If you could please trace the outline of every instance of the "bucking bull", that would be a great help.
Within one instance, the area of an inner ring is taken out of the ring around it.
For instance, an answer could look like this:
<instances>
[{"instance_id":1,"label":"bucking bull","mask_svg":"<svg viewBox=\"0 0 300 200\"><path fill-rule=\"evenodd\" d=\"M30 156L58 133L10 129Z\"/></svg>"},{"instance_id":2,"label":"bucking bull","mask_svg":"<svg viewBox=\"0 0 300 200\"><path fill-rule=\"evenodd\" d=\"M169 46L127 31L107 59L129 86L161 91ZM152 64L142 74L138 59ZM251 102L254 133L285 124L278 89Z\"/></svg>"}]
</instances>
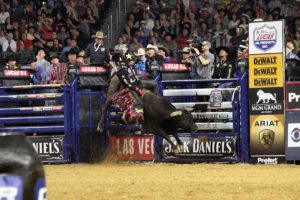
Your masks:
<instances>
[{"instance_id":1,"label":"bucking bull","mask_svg":"<svg viewBox=\"0 0 300 200\"><path fill-rule=\"evenodd\" d=\"M179 146L179 150L183 148L183 144L176 133L181 130L192 132L196 131L198 128L194 122L192 116L190 112L193 109L177 109L169 102L167 98L160 96L147 89L142 89L143 91L142 99L144 116L144 120L140 122L142 125L142 132L157 135L162 137L170 143L174 151L177 151L176 145L170 140L170 135L174 136ZM99 132L103 132L103 126L105 115L107 111L113 102L112 99L112 95L119 91L123 86L122 82L118 76L114 75L111 80L106 96L106 100L105 104L102 108L100 119L97 129Z\"/></svg>"}]
</instances>

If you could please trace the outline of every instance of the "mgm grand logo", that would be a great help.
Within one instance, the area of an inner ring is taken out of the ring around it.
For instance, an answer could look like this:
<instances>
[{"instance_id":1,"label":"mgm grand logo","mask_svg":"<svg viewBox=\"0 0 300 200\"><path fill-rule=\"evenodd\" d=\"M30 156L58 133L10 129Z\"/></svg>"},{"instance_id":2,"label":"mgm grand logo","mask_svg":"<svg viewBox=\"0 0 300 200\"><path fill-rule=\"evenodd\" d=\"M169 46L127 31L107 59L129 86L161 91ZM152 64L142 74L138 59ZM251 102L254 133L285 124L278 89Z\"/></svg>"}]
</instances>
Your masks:
<instances>
[{"instance_id":1,"label":"mgm grand logo","mask_svg":"<svg viewBox=\"0 0 300 200\"><path fill-rule=\"evenodd\" d=\"M267 129L265 129L259 132L259 140L264 149L270 149L272 146L274 142L275 134L273 130Z\"/></svg>"},{"instance_id":2,"label":"mgm grand logo","mask_svg":"<svg viewBox=\"0 0 300 200\"><path fill-rule=\"evenodd\" d=\"M252 111L265 111L269 112L274 111L278 111L282 110L282 106L281 103L278 103L276 95L276 93L269 93L265 92L262 90L258 90L256 94L257 95L257 99L256 103L251 106Z\"/></svg>"}]
</instances>

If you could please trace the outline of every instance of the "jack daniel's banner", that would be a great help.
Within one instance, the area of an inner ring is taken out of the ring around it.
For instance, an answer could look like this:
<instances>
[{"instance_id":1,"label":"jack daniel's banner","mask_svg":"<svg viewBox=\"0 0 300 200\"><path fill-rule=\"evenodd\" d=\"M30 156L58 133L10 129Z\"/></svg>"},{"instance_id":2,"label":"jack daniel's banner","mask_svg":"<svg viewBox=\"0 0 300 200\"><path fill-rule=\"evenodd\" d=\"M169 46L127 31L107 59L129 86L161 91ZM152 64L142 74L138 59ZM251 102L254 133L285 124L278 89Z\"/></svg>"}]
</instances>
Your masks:
<instances>
[{"instance_id":1,"label":"jack daniel's banner","mask_svg":"<svg viewBox=\"0 0 300 200\"><path fill-rule=\"evenodd\" d=\"M31 141L33 146L40 158L43 162L51 161L55 160L55 161L59 160L63 160L63 144L64 136L32 136L27 138Z\"/></svg>"},{"instance_id":2,"label":"jack daniel's banner","mask_svg":"<svg viewBox=\"0 0 300 200\"><path fill-rule=\"evenodd\" d=\"M180 139L183 143L183 145L180 151L175 153L172 149L170 143L163 139L163 149L164 157L166 158L170 156L173 157L182 157L180 156L189 157L198 157L215 159L216 158L236 158L236 137L218 137L198 136L181 136ZM171 139L175 145L177 141L172 137Z\"/></svg>"}]
</instances>

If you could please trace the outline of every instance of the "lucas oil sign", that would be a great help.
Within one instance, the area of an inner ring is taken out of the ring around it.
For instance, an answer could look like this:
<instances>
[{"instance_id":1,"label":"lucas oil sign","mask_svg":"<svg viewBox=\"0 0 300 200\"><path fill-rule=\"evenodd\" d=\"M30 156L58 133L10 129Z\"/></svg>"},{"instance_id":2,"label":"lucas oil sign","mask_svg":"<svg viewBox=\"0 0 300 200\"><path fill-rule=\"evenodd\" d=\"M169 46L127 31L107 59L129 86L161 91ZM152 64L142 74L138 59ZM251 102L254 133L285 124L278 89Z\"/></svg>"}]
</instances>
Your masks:
<instances>
[{"instance_id":1,"label":"lucas oil sign","mask_svg":"<svg viewBox=\"0 0 300 200\"><path fill-rule=\"evenodd\" d=\"M277 53L281 53L283 49L283 21L281 20L279 21L257 22L249 23L249 54L262 54Z\"/></svg>"}]
</instances>

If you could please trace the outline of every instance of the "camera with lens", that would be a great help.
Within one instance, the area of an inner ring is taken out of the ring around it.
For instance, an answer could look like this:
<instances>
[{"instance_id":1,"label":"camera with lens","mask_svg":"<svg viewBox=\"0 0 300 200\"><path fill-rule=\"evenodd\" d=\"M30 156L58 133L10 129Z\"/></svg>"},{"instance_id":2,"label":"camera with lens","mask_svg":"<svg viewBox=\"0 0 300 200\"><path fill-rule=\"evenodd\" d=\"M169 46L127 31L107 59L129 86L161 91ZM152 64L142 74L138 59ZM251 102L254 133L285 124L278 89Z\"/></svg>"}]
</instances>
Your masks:
<instances>
[{"instance_id":1,"label":"camera with lens","mask_svg":"<svg viewBox=\"0 0 300 200\"><path fill-rule=\"evenodd\" d=\"M114 50L112 53L112 61L117 63L121 61L121 51L117 50Z\"/></svg>"},{"instance_id":2,"label":"camera with lens","mask_svg":"<svg viewBox=\"0 0 300 200\"><path fill-rule=\"evenodd\" d=\"M202 40L201 37L200 37L196 35L193 36L192 45L195 47L200 47L201 45Z\"/></svg>"}]
</instances>

